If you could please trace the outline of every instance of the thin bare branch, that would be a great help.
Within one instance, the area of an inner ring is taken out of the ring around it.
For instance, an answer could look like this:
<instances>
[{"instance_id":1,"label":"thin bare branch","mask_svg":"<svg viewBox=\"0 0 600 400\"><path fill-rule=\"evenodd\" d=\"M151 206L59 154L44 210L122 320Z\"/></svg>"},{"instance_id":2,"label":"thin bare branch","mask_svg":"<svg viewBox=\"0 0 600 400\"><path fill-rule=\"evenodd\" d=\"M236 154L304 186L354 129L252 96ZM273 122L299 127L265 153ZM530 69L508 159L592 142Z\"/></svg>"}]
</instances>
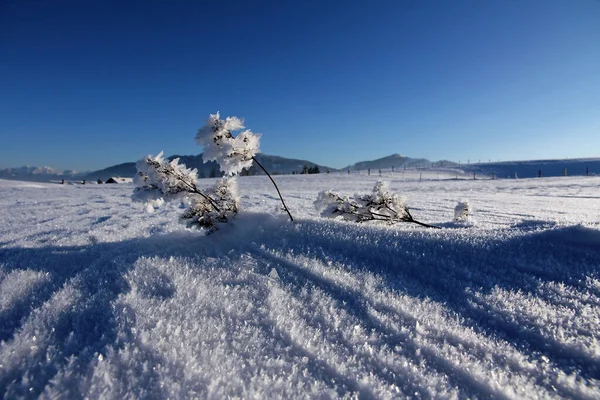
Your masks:
<instances>
[{"instance_id":1,"label":"thin bare branch","mask_svg":"<svg viewBox=\"0 0 600 400\"><path fill-rule=\"evenodd\" d=\"M266 174L269 178L275 187L280 199L282 204L290 219L293 223L294 220L288 208L285 203L283 198L277 185L269 173L259 161L253 155L252 159Z\"/></svg>"}]
</instances>

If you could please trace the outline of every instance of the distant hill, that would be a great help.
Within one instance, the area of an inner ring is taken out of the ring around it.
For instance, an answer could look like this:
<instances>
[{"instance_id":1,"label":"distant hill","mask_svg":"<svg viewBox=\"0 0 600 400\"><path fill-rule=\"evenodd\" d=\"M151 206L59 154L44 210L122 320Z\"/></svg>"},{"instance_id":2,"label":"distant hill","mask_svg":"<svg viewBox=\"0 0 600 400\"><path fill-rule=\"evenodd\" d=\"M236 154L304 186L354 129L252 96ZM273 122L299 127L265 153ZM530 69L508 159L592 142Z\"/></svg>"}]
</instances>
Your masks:
<instances>
[{"instance_id":1,"label":"distant hill","mask_svg":"<svg viewBox=\"0 0 600 400\"><path fill-rule=\"evenodd\" d=\"M495 162L458 166L467 173L475 173L479 175L490 175L495 174L497 178L515 178L515 173L518 178L529 178L538 177L541 170L541 177L562 176L565 171L570 176L595 175L600 175L600 158L584 158L580 159L544 160L515 161Z\"/></svg>"},{"instance_id":2,"label":"distant hill","mask_svg":"<svg viewBox=\"0 0 600 400\"><path fill-rule=\"evenodd\" d=\"M566 169L567 175L600 175L600 158L565 159L561 160L538 160L497 162L473 164L458 164L448 161L440 161L432 162L423 158L412 158L396 154L370 161L362 161L343 168L343 170L364 171L370 169L374 172L378 170L405 169L421 168L426 169L446 169L461 170L470 175L474 173L479 176L490 176L495 174L496 178L515 178L515 172L518 178L530 178L537 177L540 171L543 177L562 176ZM126 177L132 177L136 174L135 162L127 162L96 171L84 173L68 170L61 172L49 167L26 167L0 169L0 179L43 182L64 180L69 181L78 181L84 179L91 182L100 179L104 181L113 176ZM306 160L292 159L262 154L258 154L257 159L271 174L283 174L300 173L305 166L311 168L317 166L321 172L338 171L333 168L316 164ZM181 156L175 155L167 158L171 160L177 158L189 168L197 168L199 177L221 176L218 166L215 162L203 163L202 154ZM256 164L247 173L253 175L259 175L264 173Z\"/></svg>"},{"instance_id":3,"label":"distant hill","mask_svg":"<svg viewBox=\"0 0 600 400\"><path fill-rule=\"evenodd\" d=\"M337 171L337 169L315 163L307 160L295 159L291 159L282 157L263 154L258 154L256 157L261 164L272 174L285 174L300 173L305 166L309 168L314 167L318 167L321 173L324 173L328 171ZM263 174L262 170L257 165L253 164L249 171L253 175L258 175Z\"/></svg>"},{"instance_id":4,"label":"distant hill","mask_svg":"<svg viewBox=\"0 0 600 400\"><path fill-rule=\"evenodd\" d=\"M600 175L600 158L565 159L551 160L539 160L509 161L471 164L459 164L445 160L433 162L422 158L411 158L396 154L374 160L359 162L344 168L356 171L365 171L369 169L373 171L381 170L402 169L412 169L417 168L438 170L450 168L454 170L461 171L468 175L489 176L495 175L497 179L508 178L523 178L529 178L538 177L540 170L542 177L562 176L565 170L568 176Z\"/></svg>"},{"instance_id":5,"label":"distant hill","mask_svg":"<svg viewBox=\"0 0 600 400\"><path fill-rule=\"evenodd\" d=\"M386 169L397 169L423 167L430 166L432 163L428 160L421 158L412 158L397 154L391 154L393 155L370 161L362 161L346 167L343 169L358 170L365 170L372 169L370 170Z\"/></svg>"},{"instance_id":6,"label":"distant hill","mask_svg":"<svg viewBox=\"0 0 600 400\"><path fill-rule=\"evenodd\" d=\"M293 172L300 173L305 165L308 167L318 166L321 172L325 172L328 170L335 171L335 169L305 160L293 159L262 154L258 154L256 157L261 164L272 174L292 174ZM213 177L222 175L216 162L203 163L202 154L198 155L173 155L167 158L171 160L179 158L181 164L185 164L187 168L193 169L197 168L199 177ZM89 173L83 177L87 180L94 181L100 179L104 181L113 176L128 177L133 177L136 172L135 162L127 162ZM260 175L264 173L256 164L249 169L248 174L253 175Z\"/></svg>"},{"instance_id":7,"label":"distant hill","mask_svg":"<svg viewBox=\"0 0 600 400\"><path fill-rule=\"evenodd\" d=\"M18 168L12 168L0 169L0 179L4 179L26 181L46 182L54 180L81 180L86 173L79 173L75 171L69 170L61 172L49 167L37 167L25 166Z\"/></svg>"}]
</instances>

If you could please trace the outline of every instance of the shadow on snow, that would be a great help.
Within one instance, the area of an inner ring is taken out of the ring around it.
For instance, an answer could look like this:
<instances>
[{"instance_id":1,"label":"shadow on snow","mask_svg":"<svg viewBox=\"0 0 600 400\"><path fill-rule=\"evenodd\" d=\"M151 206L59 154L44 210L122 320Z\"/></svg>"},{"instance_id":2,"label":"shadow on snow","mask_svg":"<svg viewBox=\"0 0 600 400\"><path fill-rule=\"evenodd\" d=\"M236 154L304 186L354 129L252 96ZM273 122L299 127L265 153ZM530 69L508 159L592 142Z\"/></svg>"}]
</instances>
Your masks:
<instances>
[{"instance_id":1,"label":"shadow on snow","mask_svg":"<svg viewBox=\"0 0 600 400\"><path fill-rule=\"evenodd\" d=\"M393 332L369 315L365 305L370 300L358 291L350 292L293 262L293 257L300 255L325 263L334 262L351 271L380 274L388 289L439 302L467 322L477 332L509 341L522 351L546 355L567 373L575 372L584 378L600 379L600 368L595 359L584 353L578 353L543 335L536 326L525 320L516 321L485 308L476 295L489 293L496 288L535 294L539 285L546 282L560 282L600 297L598 290L586 286L587 277L600 277L600 239L597 231L580 227L550 228L542 223L533 223L513 227L523 234L474 241L473 236L447 235L446 230L438 231L411 230L397 231L326 221L302 221L293 225L272 219L260 222L266 216L254 216L206 237L186 233L162 235L113 243L100 243L88 246L27 248L0 248L0 258L5 276L16 270L40 271L49 274L49 279L41 283L9 308L0 312L0 341L9 342L33 313L69 282L82 293L84 301L62 312L55 323L50 343L57 348L51 360L30 360L0 375L0 393L5 393L7 385L33 374L31 394L40 394L52 378L74 356L82 369L100 354L105 354L109 346L123 346L134 335L119 334L119 326L130 325L136 317L126 310L115 310L114 301L121 294L131 290L124 277L140 257L219 257L233 252L238 255L249 252L270 260L269 268L275 266L285 282L286 276L318 287L335 299L368 328L382 333L391 348L399 342L417 351L410 338ZM431 353L425 355L440 372L446 373L453 382L485 396L501 395L471 380L470 376L452 369L451 364ZM141 286L142 294L162 298L174 296L174 289L167 276L157 275ZM401 385L408 394L421 390L389 374L383 364L378 373L384 380ZM273 256L271 251L280 251L292 259ZM345 386L352 390L360 390L349 381ZM290 342L281 332L278 339ZM328 365L324 364L318 368L326 370ZM265 250L257 250L261 244Z\"/></svg>"}]
</instances>

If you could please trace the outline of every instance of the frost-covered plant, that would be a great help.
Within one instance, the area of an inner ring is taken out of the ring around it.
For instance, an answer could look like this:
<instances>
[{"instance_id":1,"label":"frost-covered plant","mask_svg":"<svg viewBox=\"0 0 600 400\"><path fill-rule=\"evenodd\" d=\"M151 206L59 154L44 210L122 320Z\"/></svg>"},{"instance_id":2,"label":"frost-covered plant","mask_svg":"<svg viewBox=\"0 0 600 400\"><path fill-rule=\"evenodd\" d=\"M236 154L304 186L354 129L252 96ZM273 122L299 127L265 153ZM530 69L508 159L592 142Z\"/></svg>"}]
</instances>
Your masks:
<instances>
[{"instance_id":1,"label":"frost-covered plant","mask_svg":"<svg viewBox=\"0 0 600 400\"><path fill-rule=\"evenodd\" d=\"M320 192L314 204L322 217L339 218L353 222L382 221L391 224L402 222L408 222L415 223L422 226L435 228L435 227L415 220L412 216L408 207L402 197L390 192L385 182L377 181L371 194L357 194L352 198L345 196L343 197L331 191L326 191Z\"/></svg>"},{"instance_id":2,"label":"frost-covered plant","mask_svg":"<svg viewBox=\"0 0 600 400\"><path fill-rule=\"evenodd\" d=\"M237 194L237 187L237 186L234 178L222 179L216 182L215 186L207 191L207 197L211 198L219 207L217 210L205 197L197 196L191 197L188 201L188 207L181 216L181 220L189 226L195 225L212 230L215 228L217 223L225 223L233 216L237 214L239 205L239 198Z\"/></svg>"},{"instance_id":3,"label":"frost-covered plant","mask_svg":"<svg viewBox=\"0 0 600 400\"><path fill-rule=\"evenodd\" d=\"M245 128L241 119L237 117L228 117L221 121L219 111L215 114L211 114L208 119L205 126L199 129L195 138L198 145L204 146L203 158L204 162L215 161L219 164L220 170L227 175L232 175L240 173L244 169L250 168L255 155L259 152L259 148L260 134L257 134L248 129L241 132L234 138L233 132Z\"/></svg>"},{"instance_id":4,"label":"frost-covered plant","mask_svg":"<svg viewBox=\"0 0 600 400\"><path fill-rule=\"evenodd\" d=\"M287 213L292 222L293 218L285 203L277 185L269 173L255 157L259 150L260 134L254 133L250 130L246 129L234 136L233 132L241 130L245 128L243 120L237 117L227 117L224 121L220 117L220 112L215 114L211 114L203 127L199 129L195 137L196 142L204 147L203 158L203 162L215 161L219 164L220 170L226 175L232 175L239 174L244 169L249 169L254 161L265 173L269 178L275 187L280 198L283 208Z\"/></svg>"},{"instance_id":5,"label":"frost-covered plant","mask_svg":"<svg viewBox=\"0 0 600 400\"><path fill-rule=\"evenodd\" d=\"M468 201L464 201L464 202L459 201L454 211L454 220L458 222L464 222L468 221L468 219L471 213L471 207L469 202Z\"/></svg>"},{"instance_id":6,"label":"frost-covered plant","mask_svg":"<svg viewBox=\"0 0 600 400\"><path fill-rule=\"evenodd\" d=\"M161 198L174 198L188 194L190 190L196 187L197 175L197 170L191 170L180 164L178 158L171 161L165 159L162 151L156 156L149 155L136 163L137 173L134 178L135 188L133 198L138 201L146 201Z\"/></svg>"},{"instance_id":7,"label":"frost-covered plant","mask_svg":"<svg viewBox=\"0 0 600 400\"><path fill-rule=\"evenodd\" d=\"M243 121L236 117L228 117L223 121L218 113L210 115L205 126L200 128L195 138L197 143L204 146L203 162L216 161L226 177L216 183L213 188L202 191L196 185L198 177L196 169L191 170L180 164L178 158L171 161L165 159L162 152L155 156L149 155L137 163L137 173L134 179L136 186L133 196L134 201L147 202L149 211L161 201L180 200L187 204L187 208L181 216L181 220L188 225L204 227L209 230L217 229L217 223L225 223L238 212L239 201L236 182L232 177L251 166L254 161L267 175L277 190L284 209L293 222L293 219L274 180L254 156L259 152L260 135L245 129L234 137L233 132L244 128Z\"/></svg>"},{"instance_id":8,"label":"frost-covered plant","mask_svg":"<svg viewBox=\"0 0 600 400\"><path fill-rule=\"evenodd\" d=\"M206 191L201 191L197 186L197 169L191 170L180 164L178 158L171 161L165 160L162 152L155 156L149 155L136 163L137 173L133 180L136 186L132 197L134 201L155 203L159 200L171 201L176 200L184 201L188 207L184 212L181 217L189 226L196 225L207 229L211 231L217 229L216 223L225 223L238 212L238 200L235 180L231 178L225 178L217 182L214 187Z\"/></svg>"}]
</instances>

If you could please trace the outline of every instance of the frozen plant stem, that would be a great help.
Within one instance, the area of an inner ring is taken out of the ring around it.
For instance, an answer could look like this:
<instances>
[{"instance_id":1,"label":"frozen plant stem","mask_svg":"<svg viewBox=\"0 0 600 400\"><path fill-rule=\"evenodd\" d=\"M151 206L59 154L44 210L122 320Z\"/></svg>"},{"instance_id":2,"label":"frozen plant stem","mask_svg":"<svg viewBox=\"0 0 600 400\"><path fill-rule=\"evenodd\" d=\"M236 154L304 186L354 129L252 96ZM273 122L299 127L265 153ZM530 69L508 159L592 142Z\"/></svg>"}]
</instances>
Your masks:
<instances>
[{"instance_id":1,"label":"frozen plant stem","mask_svg":"<svg viewBox=\"0 0 600 400\"><path fill-rule=\"evenodd\" d=\"M257 157L252 156L251 158L265 173L269 178L275 187L281 201L284 209L287 213L292 223L294 220L288 208L285 203L283 198L277 185L272 177L269 173L264 167L256 158ZM227 130L224 133L227 138L234 138L234 137L231 131ZM214 127L212 132L216 132L218 128Z\"/></svg>"},{"instance_id":2,"label":"frozen plant stem","mask_svg":"<svg viewBox=\"0 0 600 400\"><path fill-rule=\"evenodd\" d=\"M437 229L441 229L440 227L431 225L425 223L419 222L421 221L414 220L408 208L405 208L405 211L408 216L409 219L405 222L411 222L419 225L424 227Z\"/></svg>"},{"instance_id":3,"label":"frozen plant stem","mask_svg":"<svg viewBox=\"0 0 600 400\"><path fill-rule=\"evenodd\" d=\"M269 173L255 157L253 155L252 159L266 174L269 178L275 187L283 206L283 207L287 213L292 223L294 220L290 212L285 203L283 198L277 185Z\"/></svg>"},{"instance_id":4,"label":"frozen plant stem","mask_svg":"<svg viewBox=\"0 0 600 400\"><path fill-rule=\"evenodd\" d=\"M240 173L245 169L251 168L253 161L262 169L274 185L280 199L283 207L292 222L294 220L288 208L276 183L270 174L255 156L259 151L259 140L261 135L254 133L249 129L239 132L236 137L232 132L244 129L243 120L236 117L228 117L224 120L220 119L220 113L211 114L205 125L197 131L196 139L196 143L204 147L203 158L204 162L215 161L218 163L221 170L225 175L235 175Z\"/></svg>"},{"instance_id":5,"label":"frozen plant stem","mask_svg":"<svg viewBox=\"0 0 600 400\"><path fill-rule=\"evenodd\" d=\"M159 171L163 172L165 175L169 175L174 177L180 181L190 188L190 192L195 193L199 195L205 199L214 207L217 212L221 211L212 198L201 191L194 185L188 182L180 176L166 169L160 168L159 167Z\"/></svg>"},{"instance_id":6,"label":"frozen plant stem","mask_svg":"<svg viewBox=\"0 0 600 400\"><path fill-rule=\"evenodd\" d=\"M355 216L359 219L354 221L360 223L370 221L384 221L390 223L404 222L413 223L428 228L441 229L440 227L431 225L415 220L406 205L401 205L402 214L386 203L376 202L369 200L363 206L357 202L350 202L346 199L342 198L338 194L329 192L329 196L339 205L346 204L346 207L338 207L333 210L331 215L337 215L349 220L346 216ZM386 213L386 210L392 214Z\"/></svg>"}]
</instances>

